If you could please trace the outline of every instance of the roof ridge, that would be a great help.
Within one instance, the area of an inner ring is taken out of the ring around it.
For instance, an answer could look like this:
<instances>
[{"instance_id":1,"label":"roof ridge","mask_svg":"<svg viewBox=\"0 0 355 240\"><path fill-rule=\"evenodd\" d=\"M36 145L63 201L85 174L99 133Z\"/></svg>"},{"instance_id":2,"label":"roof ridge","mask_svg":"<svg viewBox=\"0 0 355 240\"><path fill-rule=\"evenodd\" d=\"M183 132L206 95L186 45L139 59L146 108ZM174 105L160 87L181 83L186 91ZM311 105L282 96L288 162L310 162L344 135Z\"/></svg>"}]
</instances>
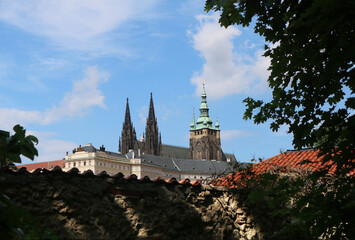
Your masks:
<instances>
[{"instance_id":1,"label":"roof ridge","mask_svg":"<svg viewBox=\"0 0 355 240\"><path fill-rule=\"evenodd\" d=\"M91 170L80 173L78 169L74 167L67 171L63 171L61 167L58 166L52 170L48 170L44 168L38 168L32 173L27 171L25 167L15 170L5 167L0 169L0 173L18 174L21 175L25 174L36 175L59 174L63 174L72 176L76 175L77 176L87 177L108 178L116 179L120 182L124 182L131 183L129 182L144 183L151 182L159 184L163 183L168 184L174 184L183 185L187 182L191 183L190 182L194 181L191 185L194 187L201 187L201 181L195 179L186 178L178 181L173 177L165 181L161 176L155 179L151 179L149 176L145 176L139 179L137 177L134 173L127 176L125 176L122 172L118 172L112 176L108 175L106 171L102 171L96 174L94 174Z\"/></svg>"},{"instance_id":2,"label":"roof ridge","mask_svg":"<svg viewBox=\"0 0 355 240\"><path fill-rule=\"evenodd\" d=\"M288 149L283 153L297 152L312 151L317 151L317 149L313 148L304 148L299 150L295 149Z\"/></svg>"}]
</instances>

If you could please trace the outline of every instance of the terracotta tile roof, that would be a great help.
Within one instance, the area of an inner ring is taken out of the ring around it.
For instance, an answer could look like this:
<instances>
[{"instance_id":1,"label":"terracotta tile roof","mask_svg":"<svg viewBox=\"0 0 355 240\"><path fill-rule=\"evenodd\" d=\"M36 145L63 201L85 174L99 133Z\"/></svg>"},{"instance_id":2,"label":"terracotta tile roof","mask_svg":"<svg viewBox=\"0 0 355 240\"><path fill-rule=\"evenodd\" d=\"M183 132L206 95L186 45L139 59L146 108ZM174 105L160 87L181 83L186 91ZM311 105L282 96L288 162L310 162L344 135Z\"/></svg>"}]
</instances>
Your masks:
<instances>
[{"instance_id":1,"label":"terracotta tile roof","mask_svg":"<svg viewBox=\"0 0 355 240\"><path fill-rule=\"evenodd\" d=\"M167 180L161 177L156 178L152 180L148 176L138 179L136 175L132 174L128 176L124 176L124 174L120 172L112 176L108 175L105 170L95 175L90 169L80 174L78 168L73 168L67 171L63 171L61 167L56 166L49 170L48 171L47 167L34 169L29 168L34 171L28 171L27 168L28 165L35 165L33 164L24 164L23 167L17 166L18 168L17 170L13 170L6 167L1 169L0 168L0 172L6 172L12 174L45 174L49 173L58 174L77 175L81 175L87 177L92 177L111 178L123 183L136 183L140 184L149 183L159 184L174 185L185 185L196 187L200 187L201 183L198 179L192 182L188 179L184 179L179 182L176 178L173 177ZM57 162L61 163L61 161L52 161Z\"/></svg>"},{"instance_id":2,"label":"terracotta tile roof","mask_svg":"<svg viewBox=\"0 0 355 240\"><path fill-rule=\"evenodd\" d=\"M27 164L17 165L17 168L26 167L27 171L31 172L39 168L44 168L49 170L54 168L56 166L60 166L58 167L64 168L65 166L65 161L63 160L58 160L56 161L52 161L42 162Z\"/></svg>"},{"instance_id":3,"label":"terracotta tile roof","mask_svg":"<svg viewBox=\"0 0 355 240\"><path fill-rule=\"evenodd\" d=\"M327 165L331 164L331 161L324 165L322 165L322 161L325 156L318 157L320 150L308 149L298 151L294 150L289 150L285 152L272 157L258 163L252 165L251 171L257 174L255 175L261 174L267 171L277 167L279 171L283 171L287 172L291 170L302 170L311 172L323 169ZM218 186L233 187L237 187L237 183L240 182L242 177L240 173L231 173L226 176L216 180L213 184ZM332 165L328 171L330 174L334 174L336 169L335 165ZM351 176L355 175L355 170L350 172Z\"/></svg>"}]
</instances>

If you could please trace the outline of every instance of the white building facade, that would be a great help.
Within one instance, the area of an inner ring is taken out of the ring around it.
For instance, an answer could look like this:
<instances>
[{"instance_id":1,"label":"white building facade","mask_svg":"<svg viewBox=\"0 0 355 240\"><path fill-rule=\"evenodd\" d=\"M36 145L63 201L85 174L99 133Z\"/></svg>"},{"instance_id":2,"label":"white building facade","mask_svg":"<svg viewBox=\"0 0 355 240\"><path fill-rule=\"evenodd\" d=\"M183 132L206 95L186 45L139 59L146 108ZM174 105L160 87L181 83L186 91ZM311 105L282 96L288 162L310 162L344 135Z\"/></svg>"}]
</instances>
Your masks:
<instances>
[{"instance_id":1,"label":"white building facade","mask_svg":"<svg viewBox=\"0 0 355 240\"><path fill-rule=\"evenodd\" d=\"M106 151L104 147L100 147L100 149L95 148L90 144L85 145L85 146L74 149L72 154L67 154L65 158L65 166L63 170L67 171L75 167L82 173L90 169L95 174L105 171L107 174L111 176L120 172L127 176L134 174L139 178L147 176L151 179L162 177L166 179L173 177L179 180L185 179L186 178L200 180L204 180L218 175L218 176L230 173L233 169L230 163L219 161L211 161L184 159L177 159L151 155L141 155L139 151L131 150L126 154L117 153Z\"/></svg>"}]
</instances>

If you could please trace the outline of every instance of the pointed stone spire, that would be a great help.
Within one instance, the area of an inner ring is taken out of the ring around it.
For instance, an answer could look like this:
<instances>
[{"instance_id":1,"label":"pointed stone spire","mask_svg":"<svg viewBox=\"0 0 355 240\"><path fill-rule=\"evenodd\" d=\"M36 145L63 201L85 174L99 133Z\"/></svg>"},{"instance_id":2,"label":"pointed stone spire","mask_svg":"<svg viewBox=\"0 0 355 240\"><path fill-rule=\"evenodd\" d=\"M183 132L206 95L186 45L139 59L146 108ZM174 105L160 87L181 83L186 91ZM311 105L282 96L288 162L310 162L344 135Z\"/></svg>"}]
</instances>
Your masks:
<instances>
[{"instance_id":1,"label":"pointed stone spire","mask_svg":"<svg viewBox=\"0 0 355 240\"><path fill-rule=\"evenodd\" d=\"M150 98L150 104L148 117L148 121L151 120L153 120L154 122L155 118L154 106L153 102L152 93L151 91Z\"/></svg>"},{"instance_id":2,"label":"pointed stone spire","mask_svg":"<svg viewBox=\"0 0 355 240\"><path fill-rule=\"evenodd\" d=\"M161 151L159 145L159 138L157 122L155 115L153 101L152 94L151 92L150 100L150 104L148 116L146 123L145 136L146 138L144 151L146 155L147 154L160 155Z\"/></svg>"},{"instance_id":3,"label":"pointed stone spire","mask_svg":"<svg viewBox=\"0 0 355 240\"><path fill-rule=\"evenodd\" d=\"M193 115L192 120L190 126L190 130L195 130L196 128L195 120L195 116L194 109L193 110Z\"/></svg>"},{"instance_id":4,"label":"pointed stone spire","mask_svg":"<svg viewBox=\"0 0 355 240\"><path fill-rule=\"evenodd\" d=\"M220 125L219 124L217 116L216 118L215 129L218 130L219 130Z\"/></svg>"},{"instance_id":5,"label":"pointed stone spire","mask_svg":"<svg viewBox=\"0 0 355 240\"><path fill-rule=\"evenodd\" d=\"M124 124L126 125L131 124L131 121L130 112L128 98L127 99L126 108L125 117Z\"/></svg>"},{"instance_id":6,"label":"pointed stone spire","mask_svg":"<svg viewBox=\"0 0 355 240\"><path fill-rule=\"evenodd\" d=\"M119 151L123 154L124 154L128 153L130 149L135 149L136 147L136 134L135 130L131 121L129 105L128 98L127 99L126 107L125 118L123 124L120 141L119 144Z\"/></svg>"}]
</instances>

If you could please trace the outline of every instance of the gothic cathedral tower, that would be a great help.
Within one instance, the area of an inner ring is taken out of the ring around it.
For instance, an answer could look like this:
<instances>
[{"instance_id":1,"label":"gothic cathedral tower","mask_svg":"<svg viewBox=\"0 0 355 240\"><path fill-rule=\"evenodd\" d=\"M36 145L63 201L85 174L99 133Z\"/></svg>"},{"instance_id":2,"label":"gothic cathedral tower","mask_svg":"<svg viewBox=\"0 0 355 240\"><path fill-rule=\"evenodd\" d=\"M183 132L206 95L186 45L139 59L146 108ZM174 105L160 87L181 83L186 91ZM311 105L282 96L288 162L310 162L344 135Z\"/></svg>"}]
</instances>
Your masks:
<instances>
[{"instance_id":1,"label":"gothic cathedral tower","mask_svg":"<svg viewBox=\"0 0 355 240\"><path fill-rule=\"evenodd\" d=\"M219 124L217 120L214 128L212 125L213 123L211 118L209 116L209 110L206 99L207 97L205 90L205 85L203 82L203 88L201 98L201 103L199 111L200 111L200 115L196 123L194 113L190 128L190 150L189 154L191 159L200 160L213 160L222 161L222 153L220 139L220 133Z\"/></svg>"},{"instance_id":2,"label":"gothic cathedral tower","mask_svg":"<svg viewBox=\"0 0 355 240\"><path fill-rule=\"evenodd\" d=\"M127 99L126 110L125 115L125 119L123 124L121 136L119 139L119 153L120 151L123 155L124 154L128 153L130 149L137 149L137 145L136 132L131 121L129 105L128 101L128 97Z\"/></svg>"},{"instance_id":3,"label":"gothic cathedral tower","mask_svg":"<svg viewBox=\"0 0 355 240\"><path fill-rule=\"evenodd\" d=\"M149 112L146 124L145 134L144 151L145 154L160 155L161 153L162 146L161 141L161 133L158 133L157 119L156 119L154 111L154 108L152 94L151 92L150 103Z\"/></svg>"}]
</instances>

